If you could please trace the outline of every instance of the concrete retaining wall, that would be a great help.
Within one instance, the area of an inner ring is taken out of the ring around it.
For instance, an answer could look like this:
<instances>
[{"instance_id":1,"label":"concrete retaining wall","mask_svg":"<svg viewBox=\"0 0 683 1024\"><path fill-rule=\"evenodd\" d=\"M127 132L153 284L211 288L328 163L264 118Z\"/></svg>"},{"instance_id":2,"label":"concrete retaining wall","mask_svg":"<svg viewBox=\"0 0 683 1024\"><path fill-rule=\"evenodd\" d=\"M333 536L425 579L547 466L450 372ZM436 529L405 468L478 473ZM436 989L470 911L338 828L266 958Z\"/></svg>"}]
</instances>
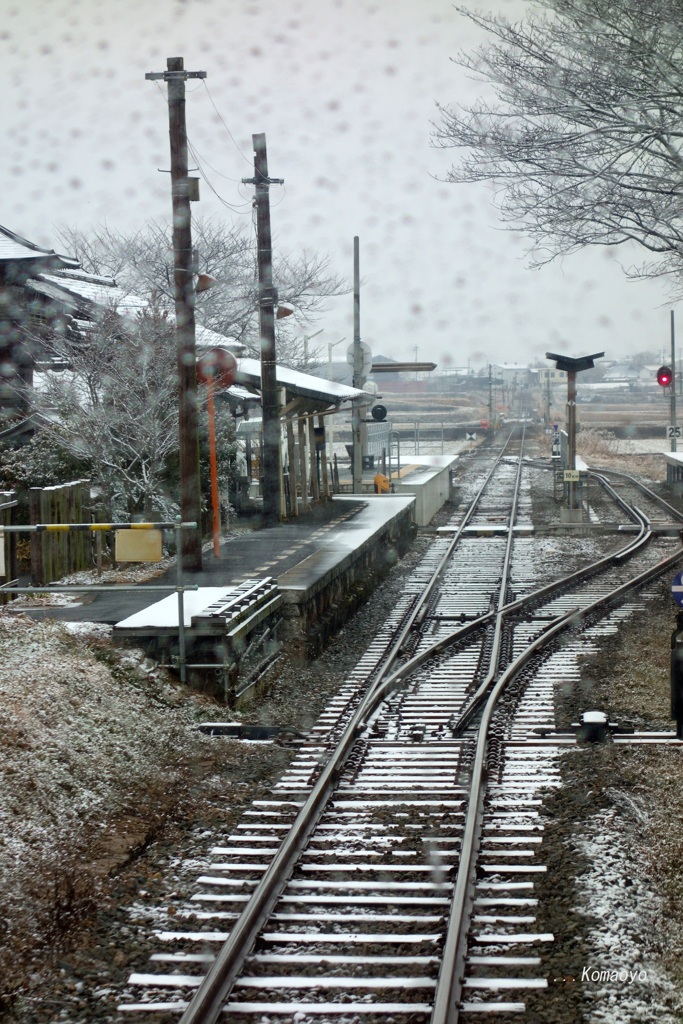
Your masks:
<instances>
[{"instance_id":1,"label":"concrete retaining wall","mask_svg":"<svg viewBox=\"0 0 683 1024\"><path fill-rule=\"evenodd\" d=\"M295 570L299 578L309 570L315 578L306 585L298 585L289 573L279 578L279 585L283 598L282 612L284 619L279 635L293 656L304 662L318 655L331 635L342 626L367 599L389 569L408 549L415 534L414 501L406 501L404 496L395 513L381 524L362 542L341 559L337 558L327 571L321 571L321 562L331 556L329 551L321 550L302 562ZM392 498L376 498L371 500L388 503Z\"/></svg>"}]
</instances>

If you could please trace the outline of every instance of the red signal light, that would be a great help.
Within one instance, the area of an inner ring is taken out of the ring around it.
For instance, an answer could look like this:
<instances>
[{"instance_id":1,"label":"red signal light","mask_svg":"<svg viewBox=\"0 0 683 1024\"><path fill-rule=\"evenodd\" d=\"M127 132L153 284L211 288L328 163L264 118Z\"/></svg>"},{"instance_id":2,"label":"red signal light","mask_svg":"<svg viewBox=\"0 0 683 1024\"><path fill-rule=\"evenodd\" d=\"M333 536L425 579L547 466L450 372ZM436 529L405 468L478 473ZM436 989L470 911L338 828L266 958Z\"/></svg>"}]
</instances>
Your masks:
<instances>
[{"instance_id":1,"label":"red signal light","mask_svg":"<svg viewBox=\"0 0 683 1024\"><path fill-rule=\"evenodd\" d=\"M666 366L661 366L658 370L656 375L658 384L663 387L668 386L672 383L672 371L670 367Z\"/></svg>"}]
</instances>

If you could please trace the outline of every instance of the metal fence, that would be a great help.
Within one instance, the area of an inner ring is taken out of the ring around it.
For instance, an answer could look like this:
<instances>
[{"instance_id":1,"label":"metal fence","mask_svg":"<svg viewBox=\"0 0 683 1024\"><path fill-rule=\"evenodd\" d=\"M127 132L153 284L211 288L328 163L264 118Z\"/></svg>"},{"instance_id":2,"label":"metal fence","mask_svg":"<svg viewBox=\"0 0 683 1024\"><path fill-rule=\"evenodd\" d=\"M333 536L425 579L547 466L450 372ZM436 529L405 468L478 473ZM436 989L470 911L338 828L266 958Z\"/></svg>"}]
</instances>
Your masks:
<instances>
[{"instance_id":1,"label":"metal fence","mask_svg":"<svg viewBox=\"0 0 683 1024\"><path fill-rule=\"evenodd\" d=\"M383 451L388 451L391 426L387 420L382 422L372 423L367 423L367 454L381 457Z\"/></svg>"}]
</instances>

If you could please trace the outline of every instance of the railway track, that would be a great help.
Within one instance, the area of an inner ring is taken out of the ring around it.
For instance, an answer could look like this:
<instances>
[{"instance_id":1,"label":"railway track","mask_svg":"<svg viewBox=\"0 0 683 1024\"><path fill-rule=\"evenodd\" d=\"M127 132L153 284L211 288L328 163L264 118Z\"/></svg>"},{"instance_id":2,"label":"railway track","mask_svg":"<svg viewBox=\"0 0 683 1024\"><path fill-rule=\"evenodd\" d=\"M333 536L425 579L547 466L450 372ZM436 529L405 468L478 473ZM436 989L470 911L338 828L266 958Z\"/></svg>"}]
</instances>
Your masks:
<instances>
[{"instance_id":1,"label":"railway track","mask_svg":"<svg viewBox=\"0 0 683 1024\"><path fill-rule=\"evenodd\" d=\"M648 515L622 498L635 530L618 549L560 580L538 587L531 539L516 536L513 528L530 523L529 496L524 484L523 437L512 455L513 436L481 475L466 511L435 542L391 617L329 706L268 800L256 801L230 836L215 846L175 927L157 929L159 948L148 971L132 975L119 1010L142 1020L161 1014L188 1024L207 1024L222 1017L239 1022L256 1020L402 1022L426 1020L441 1024L492 1012L520 1012L525 991L545 987L537 949L554 938L535 929L535 879L547 869L542 859L541 791L559 784L557 762L564 740L540 740L539 731L554 732L553 680L577 672L577 653L605 626L608 609L629 603L611 615L628 614L639 602L632 595L683 555L678 539L653 535ZM484 526L499 531L482 539L471 534ZM613 501L619 500L606 481L600 484Z\"/></svg>"}]
</instances>

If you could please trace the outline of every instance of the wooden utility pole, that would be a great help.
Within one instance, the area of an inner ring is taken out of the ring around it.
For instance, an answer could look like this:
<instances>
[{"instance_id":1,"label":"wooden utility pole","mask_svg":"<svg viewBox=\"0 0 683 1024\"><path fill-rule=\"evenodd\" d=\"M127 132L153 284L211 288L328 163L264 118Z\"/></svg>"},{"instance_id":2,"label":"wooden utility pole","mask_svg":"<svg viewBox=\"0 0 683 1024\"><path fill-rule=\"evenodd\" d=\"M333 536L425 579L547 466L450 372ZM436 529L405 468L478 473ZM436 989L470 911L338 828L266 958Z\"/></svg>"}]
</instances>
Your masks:
<instances>
[{"instance_id":1,"label":"wooden utility pole","mask_svg":"<svg viewBox=\"0 0 683 1024\"><path fill-rule=\"evenodd\" d=\"M489 422L489 429L493 429L493 397L492 374L492 368L490 362L488 365L488 400Z\"/></svg>"},{"instance_id":2,"label":"wooden utility pole","mask_svg":"<svg viewBox=\"0 0 683 1024\"><path fill-rule=\"evenodd\" d=\"M364 381L360 331L360 286L359 263L359 236L354 236L353 328L354 332L353 343L353 387L362 389ZM352 467L353 493L362 493L362 457L363 453L362 436L362 423L361 419L365 411L365 407L362 398L354 398L352 405L352 442L353 462Z\"/></svg>"},{"instance_id":3,"label":"wooden utility pole","mask_svg":"<svg viewBox=\"0 0 683 1024\"><path fill-rule=\"evenodd\" d=\"M283 184L283 179L269 178L265 133L252 135L254 150L254 179L242 179L243 183L255 185L255 201L257 229L259 292L259 313L261 356L261 383L263 438L263 517L265 525L276 525L280 518L280 430L276 376L275 329L275 307L277 303L277 294L273 284L269 186L274 183Z\"/></svg>"},{"instance_id":4,"label":"wooden utility pole","mask_svg":"<svg viewBox=\"0 0 683 1024\"><path fill-rule=\"evenodd\" d=\"M190 201L190 182L188 176L188 154L185 109L185 81L189 78L206 78L206 71L185 72L183 57L167 58L167 71L162 73L146 73L146 80L162 79L167 82L168 95L172 193L176 342L179 394L180 503L183 522L197 522L198 530L182 530L182 564L185 571L202 571L201 512L194 305L195 299L193 272Z\"/></svg>"},{"instance_id":5,"label":"wooden utility pole","mask_svg":"<svg viewBox=\"0 0 683 1024\"><path fill-rule=\"evenodd\" d=\"M674 310L670 310L670 317L671 358L672 373L670 403L670 423L675 427L677 426L676 409L676 364L675 341L675 319ZM671 440L671 452L677 452L677 443L675 433Z\"/></svg>"}]
</instances>

